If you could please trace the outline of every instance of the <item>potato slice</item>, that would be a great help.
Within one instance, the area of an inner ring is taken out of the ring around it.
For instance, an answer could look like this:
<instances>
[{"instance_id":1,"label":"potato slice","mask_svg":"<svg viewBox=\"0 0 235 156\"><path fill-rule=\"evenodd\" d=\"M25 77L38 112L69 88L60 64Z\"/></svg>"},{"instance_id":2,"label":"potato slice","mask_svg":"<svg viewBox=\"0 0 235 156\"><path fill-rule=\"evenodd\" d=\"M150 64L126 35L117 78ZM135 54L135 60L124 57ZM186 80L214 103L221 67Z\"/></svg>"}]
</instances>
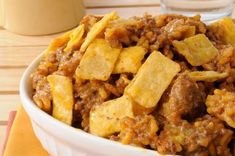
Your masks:
<instances>
[{"instance_id":1,"label":"potato slice","mask_svg":"<svg viewBox=\"0 0 235 156\"><path fill-rule=\"evenodd\" d=\"M69 31L65 33L61 36L60 36L57 38L51 41L50 45L48 47L45 51L45 55L46 57L50 54L49 53L56 51L59 47L61 47L66 44L69 40L70 39L70 35L72 32L73 31Z\"/></svg>"},{"instance_id":2,"label":"potato slice","mask_svg":"<svg viewBox=\"0 0 235 156\"><path fill-rule=\"evenodd\" d=\"M52 97L53 103L53 107L52 116L61 121L69 125L71 125L72 121L72 115L74 102L73 98L73 94L72 81L70 78L64 76L58 75L49 75L47 78L47 79L49 83Z\"/></svg>"},{"instance_id":3,"label":"potato slice","mask_svg":"<svg viewBox=\"0 0 235 156\"><path fill-rule=\"evenodd\" d=\"M137 73L137 72L141 65L141 62L144 57L144 56L146 53L145 49L139 46L132 46L134 47L125 48L121 51L120 55L116 63L113 73Z\"/></svg>"},{"instance_id":4,"label":"potato slice","mask_svg":"<svg viewBox=\"0 0 235 156\"><path fill-rule=\"evenodd\" d=\"M179 53L183 55L189 63L193 66L199 66L205 64L209 62L217 56L218 51L213 45L207 37L203 34L199 34L192 37L186 38L185 40L181 41L173 41L173 45Z\"/></svg>"},{"instance_id":5,"label":"potato slice","mask_svg":"<svg viewBox=\"0 0 235 156\"><path fill-rule=\"evenodd\" d=\"M142 106L146 108L151 108L156 106L161 97L163 93L167 88L176 74L180 71L180 66L160 53L155 51L149 56L145 62L140 68L136 75L129 85L126 88L124 94L126 94L130 96L135 102Z\"/></svg>"},{"instance_id":6,"label":"potato slice","mask_svg":"<svg viewBox=\"0 0 235 156\"><path fill-rule=\"evenodd\" d=\"M225 73L221 73L213 71L193 71L195 72L191 72L187 73L191 79L195 80L196 81L201 81L212 82L228 77L229 74L224 72Z\"/></svg>"},{"instance_id":7,"label":"potato slice","mask_svg":"<svg viewBox=\"0 0 235 156\"><path fill-rule=\"evenodd\" d=\"M63 50L66 52L72 50L76 47L79 47L81 45L81 41L84 33L85 31L85 27L83 23L82 25L80 25L75 29L73 31L70 35L70 39L68 43L67 44L66 48Z\"/></svg>"},{"instance_id":8,"label":"potato slice","mask_svg":"<svg viewBox=\"0 0 235 156\"><path fill-rule=\"evenodd\" d=\"M94 25L88 33L86 38L85 39L85 40L81 46L80 51L84 52L92 41L94 40L99 33L103 31L108 24L109 22L110 21L116 18L117 16L116 12L114 11L110 13L105 15L101 20L94 24Z\"/></svg>"},{"instance_id":9,"label":"potato slice","mask_svg":"<svg viewBox=\"0 0 235 156\"><path fill-rule=\"evenodd\" d=\"M94 80L92 79L103 80L107 80L110 76L114 68L115 63L120 53L120 49L114 48L113 48L103 39L95 39L90 45L82 58L80 64L76 70L76 75L81 78L83 79L87 79Z\"/></svg>"},{"instance_id":10,"label":"potato slice","mask_svg":"<svg viewBox=\"0 0 235 156\"><path fill-rule=\"evenodd\" d=\"M235 25L232 18L226 17L221 19L216 22L215 22L210 25L209 26L209 30L210 30L214 33L219 37L219 39L223 40L225 43L230 44L234 47L235 47Z\"/></svg>"},{"instance_id":11,"label":"potato slice","mask_svg":"<svg viewBox=\"0 0 235 156\"><path fill-rule=\"evenodd\" d=\"M120 120L125 117L131 117L131 119L134 115L133 114L132 107L132 103L131 99L127 96L126 97L125 95L121 97L116 99L105 102L101 105L98 106L94 109L90 111L90 117L89 121L90 127L90 133L94 134L99 136L106 137L116 132L119 132L121 129L120 124Z\"/></svg>"}]
</instances>

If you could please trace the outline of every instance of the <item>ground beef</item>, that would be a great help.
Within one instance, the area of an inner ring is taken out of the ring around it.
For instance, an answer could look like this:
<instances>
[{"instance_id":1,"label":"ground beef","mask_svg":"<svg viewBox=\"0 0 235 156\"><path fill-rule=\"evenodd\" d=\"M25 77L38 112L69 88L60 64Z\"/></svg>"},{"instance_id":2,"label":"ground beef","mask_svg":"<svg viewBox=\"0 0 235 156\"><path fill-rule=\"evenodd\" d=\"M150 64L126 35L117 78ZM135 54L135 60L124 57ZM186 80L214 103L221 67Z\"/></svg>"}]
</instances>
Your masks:
<instances>
[{"instance_id":1,"label":"ground beef","mask_svg":"<svg viewBox=\"0 0 235 156\"><path fill-rule=\"evenodd\" d=\"M53 74L65 75L63 76L73 77L74 74L77 67L78 66L83 55L82 54L80 51L76 51L74 52L72 57L70 56L69 58L68 56L72 54L67 55L67 57L62 60L60 62L58 69L58 71Z\"/></svg>"},{"instance_id":2,"label":"ground beef","mask_svg":"<svg viewBox=\"0 0 235 156\"><path fill-rule=\"evenodd\" d=\"M129 83L130 83L130 79L128 78L128 74L120 74L120 78L115 82L117 89L119 93L123 94L124 90Z\"/></svg>"},{"instance_id":3,"label":"ground beef","mask_svg":"<svg viewBox=\"0 0 235 156\"><path fill-rule=\"evenodd\" d=\"M94 24L99 21L102 17L102 16L88 15L87 15L84 17L83 18L80 22L80 24L84 24L85 28L85 31L86 33L89 32L89 31Z\"/></svg>"},{"instance_id":4,"label":"ground beef","mask_svg":"<svg viewBox=\"0 0 235 156\"><path fill-rule=\"evenodd\" d=\"M235 49L230 45L223 45L219 44L216 46L218 50L219 48L219 53L217 57L209 63L202 66L206 70L211 70L221 72L226 72L230 75L226 78L226 80L220 83L219 86L220 89L225 89L229 91L235 91Z\"/></svg>"},{"instance_id":5,"label":"ground beef","mask_svg":"<svg viewBox=\"0 0 235 156\"><path fill-rule=\"evenodd\" d=\"M49 75L58 70L58 61L56 58L56 54L62 50L60 49L58 49L55 53L51 53L41 61L36 71L31 75L32 83L33 88L35 92L34 93L33 98L38 107L45 111L49 113L51 113L52 109L51 103L51 99L50 88L46 78L47 75Z\"/></svg>"},{"instance_id":6,"label":"ground beef","mask_svg":"<svg viewBox=\"0 0 235 156\"><path fill-rule=\"evenodd\" d=\"M105 82L101 81L95 81L97 80L91 81L79 82L75 82L74 86L75 106L75 111L81 119L78 121L81 121L81 127L86 131L90 130L89 129L89 115L90 111L95 105L99 105L108 100L109 99L111 99L119 97L122 95L125 88L130 81L128 78L127 74L121 74L119 78L118 77L116 81L116 75L111 79Z\"/></svg>"},{"instance_id":7,"label":"ground beef","mask_svg":"<svg viewBox=\"0 0 235 156\"><path fill-rule=\"evenodd\" d=\"M180 74L176 79L176 80L172 82L172 86L170 87L168 92L166 92L164 96L163 94L161 108L159 108L159 114L166 118L168 120L167 121L175 123L181 121L183 117L184 118L191 120L199 116L204 113L205 109L204 101L206 96L204 90L201 88L199 86L196 82L192 80L185 74Z\"/></svg>"},{"instance_id":8,"label":"ground beef","mask_svg":"<svg viewBox=\"0 0 235 156\"><path fill-rule=\"evenodd\" d=\"M81 123L82 128L86 131L90 130L89 129L89 113L93 106L102 104L108 97L110 94L110 92L106 90L103 83L98 81L90 81L92 82L87 81L86 82L82 82L82 84L75 84L74 87L74 94L76 102L75 105L75 111L77 111L80 113L82 122Z\"/></svg>"},{"instance_id":9,"label":"ground beef","mask_svg":"<svg viewBox=\"0 0 235 156\"><path fill-rule=\"evenodd\" d=\"M233 132L230 130L225 128L223 124L219 119L213 118L207 115L199 119L192 123L188 123L187 121L182 121L176 124L169 123L165 125L159 136L155 146L156 146L157 150L163 153L170 153L188 155L214 155L227 156L231 156L230 150L227 146L231 139Z\"/></svg>"},{"instance_id":10,"label":"ground beef","mask_svg":"<svg viewBox=\"0 0 235 156\"><path fill-rule=\"evenodd\" d=\"M133 119L128 117L124 118L121 122L121 132L118 136L120 141L125 144L131 144L143 147L149 145L157 139L157 138L156 132L158 131L158 127L154 117L150 115L145 115L141 116L138 116Z\"/></svg>"},{"instance_id":11,"label":"ground beef","mask_svg":"<svg viewBox=\"0 0 235 156\"><path fill-rule=\"evenodd\" d=\"M51 102L52 98L50 92L50 87L48 82L47 81L46 77L44 77L38 81L36 85L35 92L36 92L33 97L33 99L39 108L40 108L50 114L52 110L52 107Z\"/></svg>"},{"instance_id":12,"label":"ground beef","mask_svg":"<svg viewBox=\"0 0 235 156\"><path fill-rule=\"evenodd\" d=\"M206 30L206 26L202 21L201 23L200 17L201 16L197 15L193 17L186 17L181 15L169 14L164 14L162 15L157 16L156 15L155 20L157 27L161 27L160 28L165 26L170 22L177 19L177 20L181 19L185 21L185 23L190 25L192 26L196 26L196 33L205 33L207 29Z\"/></svg>"},{"instance_id":13,"label":"ground beef","mask_svg":"<svg viewBox=\"0 0 235 156\"><path fill-rule=\"evenodd\" d=\"M136 44L146 48L147 51L151 52L155 50L163 49L163 53L170 57L168 58L173 58L173 54L171 53L170 46L172 41L176 39L183 39L190 36L194 35L194 33L198 34L199 33L206 33L206 28L205 24L201 22L199 16L192 17L188 17L175 15L162 15L155 17L146 14L144 17L135 17L128 21L130 22L121 21L119 20L112 22L111 26L109 26L113 28L106 29L105 35L105 39L114 47L119 47L120 45L127 46L135 45ZM195 27L195 33L191 32L191 27Z\"/></svg>"},{"instance_id":14,"label":"ground beef","mask_svg":"<svg viewBox=\"0 0 235 156\"><path fill-rule=\"evenodd\" d=\"M133 27L137 28L141 27L141 23L138 21L133 19L131 20L118 19L111 22L105 32L105 39L110 43L112 47L121 47L123 43L125 45L130 45L132 40L133 41L138 40L138 37L133 35L136 35L134 29L133 31Z\"/></svg>"},{"instance_id":15,"label":"ground beef","mask_svg":"<svg viewBox=\"0 0 235 156\"><path fill-rule=\"evenodd\" d=\"M229 92L225 90L220 90L216 89L214 92L214 95L210 95L208 96L206 101L207 109L208 113L224 121L230 126L234 128L235 128L235 93L233 92Z\"/></svg>"}]
</instances>

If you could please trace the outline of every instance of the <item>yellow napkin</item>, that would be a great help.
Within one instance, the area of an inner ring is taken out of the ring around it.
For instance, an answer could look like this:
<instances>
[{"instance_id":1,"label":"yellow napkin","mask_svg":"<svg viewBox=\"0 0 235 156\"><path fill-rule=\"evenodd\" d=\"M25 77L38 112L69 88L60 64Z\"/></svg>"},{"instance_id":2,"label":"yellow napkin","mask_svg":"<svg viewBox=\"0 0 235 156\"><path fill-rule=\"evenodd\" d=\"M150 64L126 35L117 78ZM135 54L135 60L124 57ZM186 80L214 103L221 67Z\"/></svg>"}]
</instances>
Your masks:
<instances>
[{"instance_id":1,"label":"yellow napkin","mask_svg":"<svg viewBox=\"0 0 235 156\"><path fill-rule=\"evenodd\" d=\"M7 144L5 150L4 155L2 156L49 156L49 155L43 148L39 141L36 137L33 131L30 120L28 116L24 110L22 106L21 106L17 112L14 122L11 129Z\"/></svg>"}]
</instances>

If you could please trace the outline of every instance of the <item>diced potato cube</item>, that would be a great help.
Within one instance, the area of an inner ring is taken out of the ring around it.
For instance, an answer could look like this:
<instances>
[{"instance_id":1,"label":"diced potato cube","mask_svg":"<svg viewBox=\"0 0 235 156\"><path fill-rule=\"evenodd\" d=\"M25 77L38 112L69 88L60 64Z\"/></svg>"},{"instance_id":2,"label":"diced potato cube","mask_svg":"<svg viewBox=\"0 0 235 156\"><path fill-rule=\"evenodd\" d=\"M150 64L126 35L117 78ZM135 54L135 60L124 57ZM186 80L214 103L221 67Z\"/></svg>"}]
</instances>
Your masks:
<instances>
[{"instance_id":1,"label":"diced potato cube","mask_svg":"<svg viewBox=\"0 0 235 156\"><path fill-rule=\"evenodd\" d=\"M212 82L228 77L228 73L221 73L213 71L193 71L195 72L191 72L187 73L191 79L195 80L196 81L201 81Z\"/></svg>"},{"instance_id":2,"label":"diced potato cube","mask_svg":"<svg viewBox=\"0 0 235 156\"><path fill-rule=\"evenodd\" d=\"M209 24L209 29L218 36L219 36L219 38L225 42L225 43L230 44L234 47L235 47L235 25L233 21L234 20L228 17L224 17L226 18L223 18L215 22L210 25Z\"/></svg>"},{"instance_id":3,"label":"diced potato cube","mask_svg":"<svg viewBox=\"0 0 235 156\"><path fill-rule=\"evenodd\" d=\"M93 26L88 33L86 38L85 39L85 40L81 46L80 51L84 52L92 41L97 37L98 34L102 32L109 23L112 20L116 18L117 18L116 12L114 11L110 13L105 15L102 19L93 25Z\"/></svg>"},{"instance_id":4,"label":"diced potato cube","mask_svg":"<svg viewBox=\"0 0 235 156\"><path fill-rule=\"evenodd\" d=\"M94 80L92 79L103 80L107 80L110 76L114 68L115 63L120 53L120 49L114 48L113 48L103 39L96 39L91 43L81 60L80 64L77 69L76 71L76 75L81 78L83 79L87 79Z\"/></svg>"},{"instance_id":5,"label":"diced potato cube","mask_svg":"<svg viewBox=\"0 0 235 156\"><path fill-rule=\"evenodd\" d=\"M49 83L52 97L53 103L53 107L52 116L61 121L67 124L71 125L72 121L73 103L74 105L73 97L72 80L69 78L64 76L58 75L49 75L47 78L47 79Z\"/></svg>"},{"instance_id":6,"label":"diced potato cube","mask_svg":"<svg viewBox=\"0 0 235 156\"><path fill-rule=\"evenodd\" d=\"M85 30L85 27L83 23L82 25L80 25L75 29L74 29L70 35L70 39L68 43L67 44L66 48L63 50L66 52L74 49L75 48L79 47L81 45L81 41L84 33L85 32L84 28Z\"/></svg>"},{"instance_id":7,"label":"diced potato cube","mask_svg":"<svg viewBox=\"0 0 235 156\"><path fill-rule=\"evenodd\" d=\"M131 117L131 119L134 115L133 114L132 107L132 103L131 99L127 96L123 95L125 96L120 97L120 98L104 102L104 103L96 107L92 110L90 112L90 117L89 121L90 131L91 133L99 136L106 137L116 132L118 132L121 130L120 125L120 120L125 117Z\"/></svg>"},{"instance_id":8,"label":"diced potato cube","mask_svg":"<svg viewBox=\"0 0 235 156\"><path fill-rule=\"evenodd\" d=\"M145 49L139 46L133 46L135 47L124 48L121 52L115 66L113 73L137 73L137 72L141 65L141 62L144 57L144 56L146 53Z\"/></svg>"},{"instance_id":9,"label":"diced potato cube","mask_svg":"<svg viewBox=\"0 0 235 156\"><path fill-rule=\"evenodd\" d=\"M163 93L168 87L176 74L180 71L180 66L160 53L155 51L149 56L145 62L140 68L136 75L129 85L126 88L124 94L126 94L130 96L135 102L144 107L149 108L155 107L160 99Z\"/></svg>"},{"instance_id":10,"label":"diced potato cube","mask_svg":"<svg viewBox=\"0 0 235 156\"><path fill-rule=\"evenodd\" d=\"M203 34L200 34L195 36L184 39L186 40L180 41L176 41L178 40L173 41L173 45L179 53L183 55L189 63L193 66L199 66L205 64L209 62L217 56L218 51L213 45L207 37Z\"/></svg>"}]
</instances>

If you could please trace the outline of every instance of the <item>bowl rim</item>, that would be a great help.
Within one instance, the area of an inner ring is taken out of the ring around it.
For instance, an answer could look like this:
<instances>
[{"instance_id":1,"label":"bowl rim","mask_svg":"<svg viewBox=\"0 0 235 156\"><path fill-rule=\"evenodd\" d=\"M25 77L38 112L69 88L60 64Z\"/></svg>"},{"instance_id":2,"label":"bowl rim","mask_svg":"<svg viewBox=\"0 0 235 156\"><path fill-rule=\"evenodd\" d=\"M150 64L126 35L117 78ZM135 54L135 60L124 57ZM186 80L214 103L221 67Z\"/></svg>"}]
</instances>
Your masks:
<instances>
[{"instance_id":1,"label":"bowl rim","mask_svg":"<svg viewBox=\"0 0 235 156\"><path fill-rule=\"evenodd\" d=\"M123 155L129 154L134 156L140 156L143 154L147 156L156 156L161 154L156 151L134 146L129 145L125 145L119 142L110 140L100 137L94 135L86 132L80 129L77 129L71 126L65 124L54 118L37 107L33 101L31 97L32 87L30 79L30 76L33 71L35 71L38 66L44 55L44 51L32 61L30 65L26 68L20 81L19 91L22 104L31 121L40 127L54 137L66 143L72 147L78 147L82 148L87 151L91 152L93 151L89 148L94 146L98 149L107 149L105 150L101 150L94 152L101 154L106 155L111 153L106 151L111 151L112 153L116 152ZM65 138L64 132L68 133ZM76 140L83 140L81 142ZM45 123L46 120L46 124L40 124ZM89 146L88 148L87 143Z\"/></svg>"}]
</instances>

